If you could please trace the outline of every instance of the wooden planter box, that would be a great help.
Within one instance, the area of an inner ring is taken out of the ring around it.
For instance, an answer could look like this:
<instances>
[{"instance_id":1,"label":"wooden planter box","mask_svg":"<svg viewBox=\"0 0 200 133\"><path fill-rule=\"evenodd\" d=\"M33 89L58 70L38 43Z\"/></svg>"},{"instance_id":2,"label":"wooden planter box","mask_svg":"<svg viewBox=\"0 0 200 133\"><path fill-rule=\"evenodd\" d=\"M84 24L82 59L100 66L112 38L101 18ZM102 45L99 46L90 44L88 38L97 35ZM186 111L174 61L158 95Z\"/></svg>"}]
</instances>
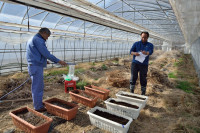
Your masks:
<instances>
[{"instance_id":1,"label":"wooden planter box","mask_svg":"<svg viewBox=\"0 0 200 133\"><path fill-rule=\"evenodd\" d=\"M90 86L84 86L85 90L85 91L97 96L99 98L103 100L106 100L108 96L110 91L106 89L98 87L93 85L88 85Z\"/></svg>"},{"instance_id":2,"label":"wooden planter box","mask_svg":"<svg viewBox=\"0 0 200 133\"><path fill-rule=\"evenodd\" d=\"M113 133L127 133L129 129L130 125L132 121L132 117L131 119L130 117L118 114L115 113L100 107L97 106L93 108L86 113L89 115L89 116L91 124L96 126L97 127L101 128L101 129L109 131ZM98 115L97 115L93 113L97 110L101 110L100 111L106 112L115 116L117 116L128 120L128 122L124 125L108 119Z\"/></svg>"},{"instance_id":3,"label":"wooden planter box","mask_svg":"<svg viewBox=\"0 0 200 133\"><path fill-rule=\"evenodd\" d=\"M96 96L84 91L80 90L74 90L69 92L71 97L73 101L84 104L85 105L92 108L93 107L95 106L98 99L98 97L96 97ZM86 97L82 96L78 94L75 93L84 93L93 97L93 99L90 99Z\"/></svg>"},{"instance_id":4,"label":"wooden planter box","mask_svg":"<svg viewBox=\"0 0 200 133\"><path fill-rule=\"evenodd\" d=\"M78 105L72 103L56 98L50 98L52 99L45 100L44 103L47 110L47 112L48 112L55 115L65 119L67 120L71 120L72 119L76 116L78 109ZM68 108L61 107L57 105L52 104L52 102L58 102L64 105L71 106L72 108L70 109L66 109Z\"/></svg>"},{"instance_id":5,"label":"wooden planter box","mask_svg":"<svg viewBox=\"0 0 200 133\"><path fill-rule=\"evenodd\" d=\"M111 98L107 99L106 101L104 101L106 104L106 108L109 110L114 112L118 114L124 115L130 117L134 119L137 119L139 115L142 105L142 104L128 102L123 100ZM121 105L114 103L111 102L111 100L113 100L117 102L121 102L129 105L131 106L126 107L128 106ZM135 106L135 107L139 107L137 108L132 108ZM133 106L133 107L129 107L132 106Z\"/></svg>"},{"instance_id":6,"label":"wooden planter box","mask_svg":"<svg viewBox=\"0 0 200 133\"><path fill-rule=\"evenodd\" d=\"M142 104L142 108L144 108L148 99L148 96L141 95L135 94L129 92L119 91L116 95L118 99L124 100L130 102ZM141 98L146 100L142 100L137 98L129 97L131 96L135 96ZM126 95L130 95L128 96L124 96L124 94Z\"/></svg>"},{"instance_id":7,"label":"wooden planter box","mask_svg":"<svg viewBox=\"0 0 200 133\"><path fill-rule=\"evenodd\" d=\"M50 118L44 115L43 114L36 111L27 107L23 107L23 108L18 109L9 113L11 115L14 125L18 128L22 130L27 133L47 133L51 124L53 120ZM35 126L29 123L23 119L17 116L16 114L20 113L21 112L26 111L24 110L28 110L28 111L33 113L33 114L42 118L46 120L46 122L38 126Z\"/></svg>"}]
</instances>

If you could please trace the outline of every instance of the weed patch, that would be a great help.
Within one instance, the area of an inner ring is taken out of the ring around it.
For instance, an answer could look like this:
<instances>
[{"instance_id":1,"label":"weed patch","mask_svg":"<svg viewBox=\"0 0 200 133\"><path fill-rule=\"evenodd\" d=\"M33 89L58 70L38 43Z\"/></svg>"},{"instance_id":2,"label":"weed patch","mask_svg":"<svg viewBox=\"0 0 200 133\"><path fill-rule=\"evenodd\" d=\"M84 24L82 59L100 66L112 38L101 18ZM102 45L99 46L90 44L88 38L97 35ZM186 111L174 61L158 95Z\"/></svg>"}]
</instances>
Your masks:
<instances>
[{"instance_id":1,"label":"weed patch","mask_svg":"<svg viewBox=\"0 0 200 133\"><path fill-rule=\"evenodd\" d=\"M176 74L172 72L168 74L168 77L171 78L177 78Z\"/></svg>"},{"instance_id":2,"label":"weed patch","mask_svg":"<svg viewBox=\"0 0 200 133\"><path fill-rule=\"evenodd\" d=\"M109 68L104 64L101 66L102 70L107 70Z\"/></svg>"},{"instance_id":3,"label":"weed patch","mask_svg":"<svg viewBox=\"0 0 200 133\"><path fill-rule=\"evenodd\" d=\"M47 73L44 73L44 77L51 76L55 76L65 74L65 75L68 74L68 69L64 70L53 70Z\"/></svg>"},{"instance_id":4,"label":"weed patch","mask_svg":"<svg viewBox=\"0 0 200 133\"><path fill-rule=\"evenodd\" d=\"M95 67L91 67L90 70L94 72L96 72L96 68Z\"/></svg>"},{"instance_id":5,"label":"weed patch","mask_svg":"<svg viewBox=\"0 0 200 133\"><path fill-rule=\"evenodd\" d=\"M119 64L119 61L118 60L114 60L113 63Z\"/></svg>"},{"instance_id":6,"label":"weed patch","mask_svg":"<svg viewBox=\"0 0 200 133\"><path fill-rule=\"evenodd\" d=\"M84 86L90 85L89 84L89 83L85 81L81 80L83 81L79 81L76 83L76 87L79 89L80 89L84 90Z\"/></svg>"},{"instance_id":7,"label":"weed patch","mask_svg":"<svg viewBox=\"0 0 200 133\"><path fill-rule=\"evenodd\" d=\"M192 87L191 83L190 83L187 81L179 81L178 80L177 85L176 87L188 93L193 93L194 88Z\"/></svg>"},{"instance_id":8,"label":"weed patch","mask_svg":"<svg viewBox=\"0 0 200 133\"><path fill-rule=\"evenodd\" d=\"M149 63L150 65L153 64L153 61L150 61Z\"/></svg>"},{"instance_id":9,"label":"weed patch","mask_svg":"<svg viewBox=\"0 0 200 133\"><path fill-rule=\"evenodd\" d=\"M85 71L84 69L80 68L79 69L75 69L74 75L75 74L76 76L79 72L79 74Z\"/></svg>"},{"instance_id":10,"label":"weed patch","mask_svg":"<svg viewBox=\"0 0 200 133\"><path fill-rule=\"evenodd\" d=\"M183 58L179 58L177 62L174 63L174 66L177 67L183 65L184 61L184 59Z\"/></svg>"}]
</instances>

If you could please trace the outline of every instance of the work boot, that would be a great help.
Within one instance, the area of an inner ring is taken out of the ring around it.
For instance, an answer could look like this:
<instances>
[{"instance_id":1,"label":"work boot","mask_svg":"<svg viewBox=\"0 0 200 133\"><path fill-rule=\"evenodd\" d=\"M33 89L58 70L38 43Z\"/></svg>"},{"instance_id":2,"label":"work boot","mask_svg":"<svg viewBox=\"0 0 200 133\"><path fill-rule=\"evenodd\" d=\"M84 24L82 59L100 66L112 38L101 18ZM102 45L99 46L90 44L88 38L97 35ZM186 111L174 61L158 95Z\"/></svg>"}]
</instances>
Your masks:
<instances>
[{"instance_id":1,"label":"work boot","mask_svg":"<svg viewBox=\"0 0 200 133\"><path fill-rule=\"evenodd\" d=\"M134 91L135 85L131 85L130 83L130 92L133 93L134 93Z\"/></svg>"},{"instance_id":2,"label":"work boot","mask_svg":"<svg viewBox=\"0 0 200 133\"><path fill-rule=\"evenodd\" d=\"M146 92L144 91L142 91L141 95L145 95Z\"/></svg>"},{"instance_id":3,"label":"work boot","mask_svg":"<svg viewBox=\"0 0 200 133\"><path fill-rule=\"evenodd\" d=\"M41 112L45 112L46 110L46 108L44 107L42 108L34 111Z\"/></svg>"},{"instance_id":4,"label":"work boot","mask_svg":"<svg viewBox=\"0 0 200 133\"><path fill-rule=\"evenodd\" d=\"M142 91L141 95L145 95L146 91L146 87L141 87L141 93Z\"/></svg>"}]
</instances>

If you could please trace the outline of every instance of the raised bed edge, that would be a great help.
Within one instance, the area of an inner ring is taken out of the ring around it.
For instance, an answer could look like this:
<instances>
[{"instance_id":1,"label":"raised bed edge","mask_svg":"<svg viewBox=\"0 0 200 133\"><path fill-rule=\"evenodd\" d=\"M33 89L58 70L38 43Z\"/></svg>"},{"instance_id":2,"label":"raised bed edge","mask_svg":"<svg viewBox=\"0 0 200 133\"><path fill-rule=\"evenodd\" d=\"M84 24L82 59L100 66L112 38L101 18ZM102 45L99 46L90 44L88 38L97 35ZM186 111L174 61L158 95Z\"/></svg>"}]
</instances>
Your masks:
<instances>
[{"instance_id":1,"label":"raised bed edge","mask_svg":"<svg viewBox=\"0 0 200 133\"><path fill-rule=\"evenodd\" d=\"M118 91L120 92L116 93L117 98L122 100L126 100L125 99L130 101L131 102L142 103L142 108L144 108L148 99L148 96L145 96L132 93L123 91ZM121 95L121 94L125 94L129 95L136 96L144 98L147 98L145 100L141 100L136 98L133 98Z\"/></svg>"},{"instance_id":2,"label":"raised bed edge","mask_svg":"<svg viewBox=\"0 0 200 133\"><path fill-rule=\"evenodd\" d=\"M122 115L124 115L130 117L134 119L138 119L137 118L139 115L140 111L142 108L142 104L136 103L131 103L124 100L112 98L107 99L106 101L104 101L106 104L107 109L114 112L119 113ZM124 102L129 104L138 106L139 108L137 109L121 105L115 104L116 103L111 103L110 100L114 100L120 102ZM117 110L118 111L113 111L113 110Z\"/></svg>"},{"instance_id":3,"label":"raised bed edge","mask_svg":"<svg viewBox=\"0 0 200 133\"><path fill-rule=\"evenodd\" d=\"M113 112L97 106L95 106L95 107L91 109L88 111L87 112L88 116L89 115L91 123L96 126L103 129L105 128L101 127L100 127L91 121L91 117L99 119L97 120L99 124L100 123L101 123L105 125L111 124L111 126L110 126L111 128L107 128L110 129L111 129L113 127L114 129L114 127L118 130L116 131L121 130L120 133L127 133L129 129L130 125L132 122L133 121L131 117L126 116L118 114ZM92 113L95 112L97 109L101 111L108 112L108 113L113 114L115 115L129 120L129 122L125 125L120 124L116 122L112 121L102 117ZM102 123L104 122L107 122L107 124ZM107 130L107 129L104 129L106 130ZM109 130L107 131L111 131ZM102 122L99 122L100 121Z\"/></svg>"},{"instance_id":4,"label":"raised bed edge","mask_svg":"<svg viewBox=\"0 0 200 133\"><path fill-rule=\"evenodd\" d=\"M22 130L24 129L20 127L19 128L17 124L16 126L14 121L17 121L18 122L20 126L26 125L31 128L33 133L35 133L35 130L38 130L38 128L42 129L40 128L44 129L43 127L47 126L49 130L49 128L50 126L53 120L53 119L46 116L41 113L38 112L28 107L24 107L20 108L10 112L9 115L13 118L11 119L15 119L13 121L14 125ZM15 113L25 110L26 109L36 115L45 119L46 121L46 122L38 126L35 126L29 123L23 119L17 116ZM48 130L47 131L48 133Z\"/></svg>"}]
</instances>

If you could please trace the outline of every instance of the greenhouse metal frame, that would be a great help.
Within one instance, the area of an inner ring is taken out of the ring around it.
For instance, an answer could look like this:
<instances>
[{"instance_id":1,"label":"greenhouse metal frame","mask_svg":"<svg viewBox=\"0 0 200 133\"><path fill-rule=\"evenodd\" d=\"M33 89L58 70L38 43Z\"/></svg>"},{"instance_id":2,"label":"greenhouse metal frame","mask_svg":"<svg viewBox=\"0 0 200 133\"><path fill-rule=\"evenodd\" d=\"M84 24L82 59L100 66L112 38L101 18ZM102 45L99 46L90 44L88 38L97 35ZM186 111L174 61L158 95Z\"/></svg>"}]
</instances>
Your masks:
<instances>
[{"instance_id":1,"label":"greenhouse metal frame","mask_svg":"<svg viewBox=\"0 0 200 133\"><path fill-rule=\"evenodd\" d=\"M140 35L141 31L148 31L150 35L149 41L155 45L155 49L169 50L174 49L184 50L185 46L185 41L189 40L181 23L181 19L176 17L180 14L175 7L179 4L171 0L154 0L150 1L146 0L83 0L76 0L4 0L0 2L0 60L0 75L18 71L22 72L27 70L26 55L26 42L42 27L46 27L51 30L52 34L47 42L47 46L50 52L59 58L67 62L82 62L101 61L117 57L121 57L129 55L129 51L133 43L140 40ZM47 67L58 66L53 63ZM196 55L194 60L197 60Z\"/></svg>"}]
</instances>

